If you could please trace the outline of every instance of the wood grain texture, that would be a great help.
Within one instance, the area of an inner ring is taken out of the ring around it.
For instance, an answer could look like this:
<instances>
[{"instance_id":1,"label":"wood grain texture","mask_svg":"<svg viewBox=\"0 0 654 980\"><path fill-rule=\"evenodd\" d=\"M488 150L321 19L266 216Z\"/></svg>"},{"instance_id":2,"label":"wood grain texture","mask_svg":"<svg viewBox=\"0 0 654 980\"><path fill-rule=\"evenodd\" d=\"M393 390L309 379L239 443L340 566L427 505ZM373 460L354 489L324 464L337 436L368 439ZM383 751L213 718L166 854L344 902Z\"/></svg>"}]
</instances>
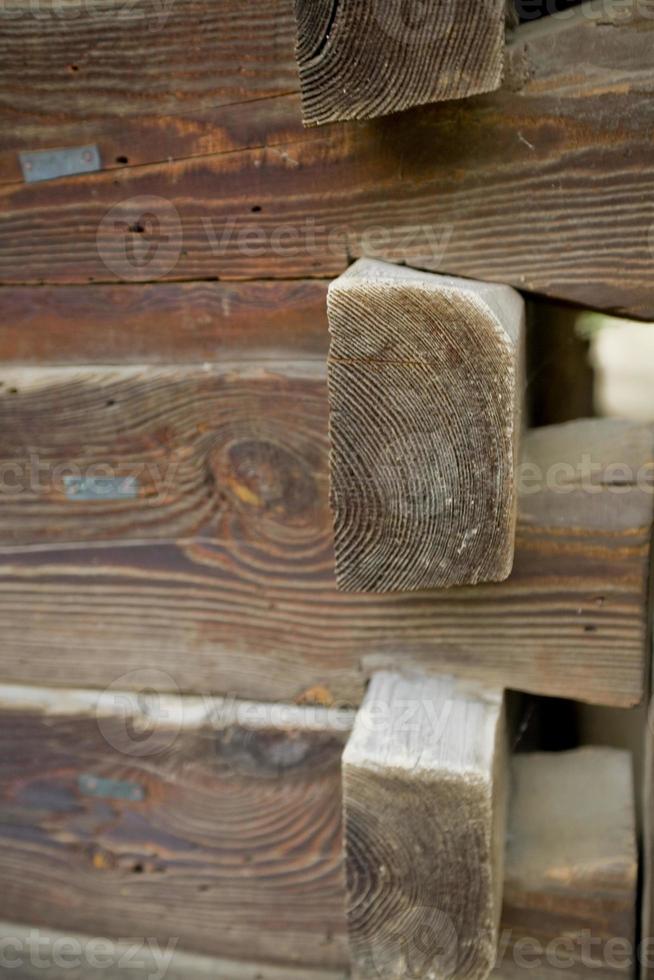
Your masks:
<instances>
[{"instance_id":1,"label":"wood grain texture","mask_svg":"<svg viewBox=\"0 0 654 980\"><path fill-rule=\"evenodd\" d=\"M292 3L287 0L265 0L246 10L235 0L208 3L203 0L135 0L127 5L121 0L91 0L73 8L48 0L36 8L27 0L14 0L4 7L0 25L0 175L3 180L22 180L17 152L22 150L98 143L103 168L112 169L260 144L263 131L271 142L297 131L283 97L273 107L268 99L298 90L293 40L294 24ZM251 111L245 118L236 106L251 101Z\"/></svg>"},{"instance_id":2,"label":"wood grain texture","mask_svg":"<svg viewBox=\"0 0 654 980\"><path fill-rule=\"evenodd\" d=\"M519 29L509 51L505 89L491 95L412 110L394 118L339 126L329 133L302 134L299 96L278 96L236 107L237 129L260 134L245 141L246 150L194 158L165 165L135 167L32 185L6 185L2 192L0 282L113 282L122 274L107 266L101 254L123 253L134 242L139 211L129 200L154 195L171 201L179 216L183 238L167 244L152 236L152 258L140 273L148 279L336 277L360 254L472 278L497 281L587 305L654 319L648 201L654 189L649 138L654 124L652 27L646 2L591 4ZM278 144L267 146L265 115L276 113L281 102L295 101L295 134ZM103 250L97 247L98 227L113 206L120 206L102 232ZM242 20L249 44L252 23Z\"/></svg>"},{"instance_id":3,"label":"wood grain texture","mask_svg":"<svg viewBox=\"0 0 654 980\"><path fill-rule=\"evenodd\" d=\"M640 928L646 956L641 957L639 980L654 980L654 700L650 697L647 712L647 730L645 734L645 750L642 819L643 843L642 898Z\"/></svg>"},{"instance_id":4,"label":"wood grain texture","mask_svg":"<svg viewBox=\"0 0 654 980\"><path fill-rule=\"evenodd\" d=\"M0 359L4 365L13 364L161 364L165 365L241 359L324 359L328 349L326 302L327 283L319 280L279 281L236 283L201 282L72 286L6 287L0 291L3 318L0 327Z\"/></svg>"},{"instance_id":5,"label":"wood grain texture","mask_svg":"<svg viewBox=\"0 0 654 980\"><path fill-rule=\"evenodd\" d=\"M118 695L114 714L100 717L84 712L73 715L15 708L0 716L1 763L0 873L3 895L3 915L10 920L95 935L153 937L164 945L174 938L181 949L238 959L307 965L327 969L347 963L344 917L340 799L340 761L343 737L335 731L250 728L246 725L221 727L219 720L182 728L166 726L165 718L131 713Z\"/></svg>"},{"instance_id":6,"label":"wood grain texture","mask_svg":"<svg viewBox=\"0 0 654 980\"><path fill-rule=\"evenodd\" d=\"M348 927L353 976L365 980L442 976L454 980L488 977L496 959L503 881L507 745L502 692L474 690L448 678L407 677L381 672L373 676L343 756L343 794Z\"/></svg>"},{"instance_id":7,"label":"wood grain texture","mask_svg":"<svg viewBox=\"0 0 654 980\"><path fill-rule=\"evenodd\" d=\"M203 704L200 712L187 702L186 723L171 727L170 703L114 691L115 704L97 692L0 689L0 800L0 875L4 902L0 935L29 944L32 930L39 929L41 956L54 948L46 941L87 930L87 937L152 937L164 953L178 939L167 976L187 980L210 977L245 980L295 980L297 970L312 980L344 980L349 973L340 802L340 757L350 721L335 723L341 712L294 708L281 724L272 722L272 705L258 705L260 724L249 724L254 706ZM578 951L585 931L602 942L592 946L594 967L581 969L577 959L565 967L538 959L538 976L548 980L606 980L629 975L611 966L633 934L636 863L630 763L626 753L589 749L567 754L514 758L499 964L493 980L535 976L533 940L563 958L571 943ZM152 976L147 956L144 971L123 962L121 976ZM64 973L40 968L37 975L58 980ZM20 975L33 980L28 961ZM89 966L79 976L96 977ZM531 936L531 948L518 944Z\"/></svg>"},{"instance_id":8,"label":"wood grain texture","mask_svg":"<svg viewBox=\"0 0 654 980\"><path fill-rule=\"evenodd\" d=\"M4 922L0 922L0 943L8 952L7 960L20 963L20 973L12 966L12 975L22 980L126 980L348 980L349 972L346 968L339 971L231 960L171 949L165 944L133 943L83 935ZM80 965L84 973L78 972L71 963Z\"/></svg>"},{"instance_id":9,"label":"wood grain texture","mask_svg":"<svg viewBox=\"0 0 654 980\"><path fill-rule=\"evenodd\" d=\"M518 463L524 380L524 300L511 288L434 275L366 259L360 260L329 286L328 307L331 341L328 366L331 446L330 469L337 581L345 591L401 591L505 580L512 569L517 509L516 467Z\"/></svg>"},{"instance_id":10,"label":"wood grain texture","mask_svg":"<svg viewBox=\"0 0 654 980\"><path fill-rule=\"evenodd\" d=\"M1 376L0 417L4 434L0 473L0 617L5 641L0 649L0 672L6 681L102 686L135 668L155 664L167 673L169 690L226 692L245 697L292 700L319 684L335 699L358 704L367 677L376 669L404 666L474 678L492 686L502 686L608 704L631 705L641 700L648 638L647 596L652 523L652 433L649 426L591 422L533 432L525 442L527 468L520 502L515 567L506 583L409 594L353 595L336 590L328 482L327 396L324 365L312 361L293 365L269 362L178 368L7 369ZM137 480L137 496L89 500L66 491L72 462L80 476L111 473ZM594 467L586 485L579 464L585 453Z\"/></svg>"},{"instance_id":11,"label":"wood grain texture","mask_svg":"<svg viewBox=\"0 0 654 980\"><path fill-rule=\"evenodd\" d=\"M4 510L4 526L0 516L0 539L3 544L48 545L77 542L171 540L204 536L218 542L230 533L221 527L228 495L247 511L269 510L274 523L276 512L301 547L303 538L311 548L320 511L319 491L328 474L320 471L321 456L314 437L325 416L324 363L310 361L275 367L278 362L210 364L181 368L124 367L119 369L16 368L3 374L0 390L0 426L5 434L0 449L0 511ZM99 484L96 499L87 499L77 485L80 480ZM119 481L115 488L103 489L102 480ZM318 543L326 532L319 529Z\"/></svg>"},{"instance_id":12,"label":"wood grain texture","mask_svg":"<svg viewBox=\"0 0 654 980\"><path fill-rule=\"evenodd\" d=\"M512 765L513 786L509 817L511 832L507 844L502 925L506 940L497 980L512 980L530 974L548 980L564 977L598 980L634 976L638 865L631 755L615 749L585 748L569 752L515 756Z\"/></svg>"},{"instance_id":13,"label":"wood grain texture","mask_svg":"<svg viewBox=\"0 0 654 980\"><path fill-rule=\"evenodd\" d=\"M312 125L343 120L372 118L426 103L463 98L499 88L502 78L505 32L505 4L500 0L478 3L473 0L457 0L444 5L435 0L403 3L356 0L295 0L298 29L297 53L305 124Z\"/></svg>"}]
</instances>

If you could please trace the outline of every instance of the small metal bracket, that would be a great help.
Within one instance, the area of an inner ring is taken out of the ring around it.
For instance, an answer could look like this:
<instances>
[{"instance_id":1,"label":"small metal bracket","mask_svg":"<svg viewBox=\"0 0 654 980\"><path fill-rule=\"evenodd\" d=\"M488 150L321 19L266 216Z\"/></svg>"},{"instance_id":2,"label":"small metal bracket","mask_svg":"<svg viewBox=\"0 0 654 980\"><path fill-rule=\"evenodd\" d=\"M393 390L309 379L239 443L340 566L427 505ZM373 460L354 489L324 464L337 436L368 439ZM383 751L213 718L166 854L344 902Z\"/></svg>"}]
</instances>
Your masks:
<instances>
[{"instance_id":1,"label":"small metal bracket","mask_svg":"<svg viewBox=\"0 0 654 980\"><path fill-rule=\"evenodd\" d=\"M84 795L96 796L101 798L138 801L142 801L145 796L144 790L138 783L101 777L90 774L80 774L78 778L78 789Z\"/></svg>"},{"instance_id":2,"label":"small metal bracket","mask_svg":"<svg viewBox=\"0 0 654 980\"><path fill-rule=\"evenodd\" d=\"M93 172L100 170L101 164L99 151L97 145L90 145L80 147L20 152L19 157L23 175L26 182L34 182L54 179L60 177L82 173Z\"/></svg>"},{"instance_id":3,"label":"small metal bracket","mask_svg":"<svg viewBox=\"0 0 654 980\"><path fill-rule=\"evenodd\" d=\"M133 476L112 477L106 476L79 476L65 475L64 480L65 493L69 500L78 501L111 501L137 498L139 491L137 478Z\"/></svg>"}]
</instances>

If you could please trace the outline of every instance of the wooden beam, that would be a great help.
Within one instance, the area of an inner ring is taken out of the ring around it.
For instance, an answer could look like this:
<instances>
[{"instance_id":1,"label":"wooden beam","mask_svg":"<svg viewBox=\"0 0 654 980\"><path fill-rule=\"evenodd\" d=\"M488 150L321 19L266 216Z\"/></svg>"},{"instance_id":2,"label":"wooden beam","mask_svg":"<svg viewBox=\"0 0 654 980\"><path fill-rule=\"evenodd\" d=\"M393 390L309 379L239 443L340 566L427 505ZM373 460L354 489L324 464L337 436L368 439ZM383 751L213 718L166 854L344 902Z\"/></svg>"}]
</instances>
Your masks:
<instances>
[{"instance_id":1,"label":"wooden beam","mask_svg":"<svg viewBox=\"0 0 654 980\"><path fill-rule=\"evenodd\" d=\"M512 288L440 276L362 258L329 287L328 302L331 343L329 359L331 503L333 508L337 581L342 589L353 591L401 591L505 580L512 569L517 511L516 471L520 442L523 389L524 301Z\"/></svg>"},{"instance_id":2,"label":"wooden beam","mask_svg":"<svg viewBox=\"0 0 654 980\"><path fill-rule=\"evenodd\" d=\"M5 642L0 646L0 671L7 682L102 686L148 661L170 674L169 688L293 701L318 685L328 689L333 700L358 705L371 672L405 665L423 671L472 678L486 685L576 698L611 705L632 705L642 699L648 631L647 597L654 500L651 491L654 436L649 426L611 421L578 423L531 433L526 439L514 568L507 582L453 590L383 595L352 595L336 590L328 481L327 393L324 363L228 359L210 367L5 369L0 376L0 421L3 433L0 461L0 602ZM124 494L92 496L93 480L107 474L134 479Z\"/></svg>"},{"instance_id":3,"label":"wooden beam","mask_svg":"<svg viewBox=\"0 0 654 980\"><path fill-rule=\"evenodd\" d=\"M71 975L72 964L82 966L84 980L193 980L349 980L349 971L345 968L337 971L310 967L233 960L191 953L177 947L174 939L161 943L151 938L114 940L108 937L90 936L0 921L0 946L5 954L5 960L13 964L20 963L20 980L64 980Z\"/></svg>"},{"instance_id":4,"label":"wooden beam","mask_svg":"<svg viewBox=\"0 0 654 980\"><path fill-rule=\"evenodd\" d=\"M457 980L488 977L496 958L503 880L507 743L502 693L474 691L450 679L413 677L382 673L373 676L343 756L343 793L349 938L354 977L366 980L382 977L404 978L442 975Z\"/></svg>"},{"instance_id":5,"label":"wooden beam","mask_svg":"<svg viewBox=\"0 0 654 980\"><path fill-rule=\"evenodd\" d=\"M73 286L5 287L0 292L3 319L0 329L0 360L2 364L45 365L194 364L226 360L325 360L328 349L326 302L328 281L313 280L279 281L237 283L202 282L126 284Z\"/></svg>"},{"instance_id":6,"label":"wooden beam","mask_svg":"<svg viewBox=\"0 0 654 980\"><path fill-rule=\"evenodd\" d=\"M102 0L90 0L73 16L48 6L35 23L28 0L16 0L0 31L0 61L5 102L0 107L0 181L23 181L18 153L25 150L98 144L102 167L116 174L132 166L259 145L263 126L269 146L296 133L298 112L282 95L299 89L294 52L293 0L264 0L245 12L237 0L222 0L218 3L187 0L136 3L129 13L109 8ZM22 64L17 52L22 43L30 53L29 65ZM138 82L131 71L137 62L141 67ZM252 103L244 116L241 106Z\"/></svg>"},{"instance_id":7,"label":"wooden beam","mask_svg":"<svg viewBox=\"0 0 654 980\"><path fill-rule=\"evenodd\" d=\"M126 694L117 686L102 693L3 688L0 694L0 800L0 871L4 919L95 936L147 936L167 947L172 938L181 950L239 960L301 965L327 971L347 965L341 830L340 757L351 722L350 714L284 705L247 704L201 698L158 698L147 693L159 671L139 670L140 696Z\"/></svg>"},{"instance_id":8,"label":"wooden beam","mask_svg":"<svg viewBox=\"0 0 654 980\"><path fill-rule=\"evenodd\" d=\"M133 240L124 219L137 197L156 196L172 203L180 218L182 238L166 243L151 235L153 262L141 271L148 279L334 278L362 254L476 279L497 281L589 306L654 319L649 213L637 203L652 196L654 185L650 140L654 124L651 18L640 0L591 3L519 28L508 51L506 85L494 95L426 107L370 123L336 125L329 131L303 132L293 52L293 6L261 5L245 19L237 3L200 5L190 17L187 2L171 6L170 45L182 38L181 60L188 54L188 24L228 18L231 50L253 51L250 93L266 96L266 76L272 80L271 98L246 99L242 71L234 75L233 54L225 61L227 92L209 87L197 101L189 92L160 107L162 61L145 25L139 35L130 18L107 26L102 0L89 2L66 34L81 50L96 30L103 39L76 73L66 72L60 46L42 44L42 23L28 16L7 20L9 90L22 93L9 108L4 132L15 137L5 160L15 168L18 149L98 142L113 118L114 144L102 152L111 161L124 154L142 165L25 186L18 172L2 192L0 281L15 283L117 281L119 276L102 257L121 255ZM144 65L137 98L129 85L116 93L116 50ZM24 44L39 55L29 66L39 84L26 89L24 63L16 54ZM216 46L208 33L211 69L206 79L215 79ZM47 118L43 119L43 78L48 80ZM253 33L267 41L261 50L252 48ZM117 37L109 56L105 38ZM71 121L64 140L62 120ZM141 114L145 102L154 116ZM150 123L161 135L154 141Z\"/></svg>"},{"instance_id":9,"label":"wooden beam","mask_svg":"<svg viewBox=\"0 0 654 980\"><path fill-rule=\"evenodd\" d=\"M298 31L297 52L305 124L312 125L341 120L372 118L426 103L467 97L499 88L502 80L506 11L504 2L477 3L472 0L456 0L444 5L435 0L405 3L356 0L296 0Z\"/></svg>"},{"instance_id":10,"label":"wooden beam","mask_svg":"<svg viewBox=\"0 0 654 980\"><path fill-rule=\"evenodd\" d=\"M297 971L316 980L343 980L349 969L342 856L341 755L353 722L352 713L313 707L241 703L208 698L159 698L145 693L20 689L0 688L0 877L3 889L3 917L22 926L2 925L0 935L29 943L30 933L114 938L129 934L149 938L165 953L176 940L169 976L186 980L208 977L281 980ZM499 961L492 980L520 978L614 980L632 975L623 967L633 940L637 867L629 754L587 749L571 753L514 758ZM58 972L38 971L49 980L61 980ZM147 688L155 677L145 671L140 680Z\"/></svg>"},{"instance_id":11,"label":"wooden beam","mask_svg":"<svg viewBox=\"0 0 654 980\"><path fill-rule=\"evenodd\" d=\"M512 763L512 787L506 859L502 921L501 959L493 976L500 980L517 980L528 975L550 980L567 977L609 980L633 977L637 959L636 930L638 863L632 765L629 753L613 749L585 748L569 752L515 756Z\"/></svg>"},{"instance_id":12,"label":"wooden beam","mask_svg":"<svg viewBox=\"0 0 654 980\"><path fill-rule=\"evenodd\" d=\"M64 980L71 975L72 963L83 966L84 980L190 980L349 980L349 971L345 968L337 971L310 967L233 960L191 953L177 947L174 938L168 943L151 939L115 940L108 937L90 936L0 921L0 945L9 963L21 963L20 980Z\"/></svg>"},{"instance_id":13,"label":"wooden beam","mask_svg":"<svg viewBox=\"0 0 654 980\"><path fill-rule=\"evenodd\" d=\"M647 729L645 733L645 754L642 816L643 822L643 893L641 915L642 954L640 965L640 980L654 980L654 699L650 698L647 719Z\"/></svg>"}]
</instances>

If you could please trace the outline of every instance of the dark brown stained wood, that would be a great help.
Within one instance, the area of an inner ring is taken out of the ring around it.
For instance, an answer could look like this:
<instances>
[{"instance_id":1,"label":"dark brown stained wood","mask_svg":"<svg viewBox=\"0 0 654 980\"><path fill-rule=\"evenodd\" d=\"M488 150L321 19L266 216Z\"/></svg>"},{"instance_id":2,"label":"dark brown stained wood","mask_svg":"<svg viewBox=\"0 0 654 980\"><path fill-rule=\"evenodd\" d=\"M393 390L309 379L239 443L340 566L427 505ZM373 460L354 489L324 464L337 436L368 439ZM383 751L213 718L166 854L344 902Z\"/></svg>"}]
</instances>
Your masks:
<instances>
[{"instance_id":1,"label":"dark brown stained wood","mask_svg":"<svg viewBox=\"0 0 654 980\"><path fill-rule=\"evenodd\" d=\"M3 8L0 32L0 180L23 180L17 154L22 150L98 143L104 169L260 145L298 134L295 106L283 97L273 104L269 100L298 90L298 81L294 53L294 21L292 0L264 0L245 9L237 0L137 0L126 5L118 0L87 0L74 8L46 0L36 10L29 0L14 0ZM245 102L253 103L245 117L239 107Z\"/></svg>"},{"instance_id":2,"label":"dark brown stained wood","mask_svg":"<svg viewBox=\"0 0 654 980\"><path fill-rule=\"evenodd\" d=\"M64 282L111 281L134 272L128 263L106 264L145 238L153 255L137 272L146 279L337 277L360 254L472 278L496 281L596 307L654 319L649 202L654 192L650 138L654 125L653 21L644 2L606 1L520 27L510 48L505 89L492 95L413 110L390 119L337 126L333 132L296 135L277 145L267 145L265 117L281 100L296 99L296 133L301 134L299 96L281 96L237 106L238 129L263 126L260 136L242 142L248 149L153 166L142 166L31 185L6 185L2 192L0 282ZM169 199L178 211L182 233L164 244L146 221L146 234L135 231L143 211L131 199L146 195ZM241 26L251 44L251 23L245 18Z\"/></svg>"},{"instance_id":3,"label":"dark brown stained wood","mask_svg":"<svg viewBox=\"0 0 654 980\"><path fill-rule=\"evenodd\" d=\"M328 307L331 341L328 366L331 446L330 469L337 581L345 591L403 591L505 580L512 569L517 511L516 467L519 457L524 379L524 301L512 288L441 276L363 258L329 286Z\"/></svg>"},{"instance_id":4,"label":"dark brown stained wood","mask_svg":"<svg viewBox=\"0 0 654 980\"><path fill-rule=\"evenodd\" d=\"M74 696L57 704L57 696L20 704L13 698L0 716L0 876L6 920L96 935L153 937L165 947L174 938L179 948L228 958L333 968L347 964L341 829L340 766L343 738L342 726L314 723L310 728L297 721L286 726L221 721L220 710L201 705L178 715L179 699L140 711L117 691L113 710L95 712L94 699Z\"/></svg>"},{"instance_id":5,"label":"dark brown stained wood","mask_svg":"<svg viewBox=\"0 0 654 980\"><path fill-rule=\"evenodd\" d=\"M119 690L98 698L98 692L5 689L0 690L0 878L4 894L0 938L13 937L29 944L31 930L38 929L43 957L55 948L45 941L84 932L90 937L150 937L164 955L176 939L168 980L296 980L342 980L349 973L340 809L341 753L352 720L348 713L282 705L243 705L186 699L131 698ZM503 959L492 975L495 980L537 976L546 980L607 980L630 975L608 964L623 959L624 942L633 939L636 866L629 756L624 753L587 749L571 754L514 758L500 950ZM562 958L573 943L573 965L551 970L542 955L534 971L533 940ZM594 969L580 969L578 955L585 931L602 942L592 946ZM45 980L63 980L71 974L38 968ZM133 975L108 969L96 975L111 980ZM36 980L28 961L19 976ZM532 946L518 945L531 936Z\"/></svg>"},{"instance_id":6,"label":"dark brown stained wood","mask_svg":"<svg viewBox=\"0 0 654 980\"><path fill-rule=\"evenodd\" d=\"M401 2L386 0L295 0L298 30L297 53L305 124L312 125L341 120L372 118L426 103L462 98L500 88L503 73L506 5L502 0L452 0L444 5L435 0Z\"/></svg>"},{"instance_id":7,"label":"dark brown stained wood","mask_svg":"<svg viewBox=\"0 0 654 980\"><path fill-rule=\"evenodd\" d=\"M324 364L267 362L174 368L8 369L1 374L0 613L4 642L0 647L0 675L8 682L102 686L145 662L167 671L171 690L226 692L245 697L292 699L319 685L336 699L358 704L367 678L376 669L404 667L469 677L490 685L615 705L630 706L641 700L648 640L647 595L653 512L651 427L614 421L582 423L536 431L526 441L514 569L506 583L409 594L355 595L337 591L328 496L327 396ZM84 499L95 486L113 488L118 499ZM123 492L130 484L101 482L110 476L135 481L136 496ZM593 467L589 485L578 465L586 453Z\"/></svg>"},{"instance_id":8,"label":"dark brown stained wood","mask_svg":"<svg viewBox=\"0 0 654 980\"><path fill-rule=\"evenodd\" d=\"M404 677L398 674L380 673L373 676L343 756L343 793L348 929L354 979L438 977L487 979L495 962L502 897L505 840L507 739L502 692L475 690L449 678Z\"/></svg>"},{"instance_id":9,"label":"dark brown stained wood","mask_svg":"<svg viewBox=\"0 0 654 980\"><path fill-rule=\"evenodd\" d=\"M501 960L493 976L500 980L511 980L529 975L544 980L558 980L567 976L574 980L616 980L634 976L638 865L631 756L626 752L612 749L586 748L569 752L516 756L512 763L512 799L509 812L510 832L507 843L502 921Z\"/></svg>"},{"instance_id":10,"label":"dark brown stained wood","mask_svg":"<svg viewBox=\"0 0 654 980\"><path fill-rule=\"evenodd\" d=\"M248 359L317 358L324 361L328 347L326 304L327 283L317 280L281 281L234 283L200 282L71 286L7 287L0 290L0 360L6 364L162 364Z\"/></svg>"},{"instance_id":11,"label":"dark brown stained wood","mask_svg":"<svg viewBox=\"0 0 654 980\"><path fill-rule=\"evenodd\" d=\"M288 546L315 548L328 533L321 525L321 497L327 497L327 475L316 434L323 432L325 412L324 364L315 360L293 363L238 361L176 368L16 368L0 373L0 515L0 544L67 545L76 542L171 540L201 536L216 542L229 539L229 498L248 521L248 514L268 512L268 519L289 528Z\"/></svg>"}]
</instances>

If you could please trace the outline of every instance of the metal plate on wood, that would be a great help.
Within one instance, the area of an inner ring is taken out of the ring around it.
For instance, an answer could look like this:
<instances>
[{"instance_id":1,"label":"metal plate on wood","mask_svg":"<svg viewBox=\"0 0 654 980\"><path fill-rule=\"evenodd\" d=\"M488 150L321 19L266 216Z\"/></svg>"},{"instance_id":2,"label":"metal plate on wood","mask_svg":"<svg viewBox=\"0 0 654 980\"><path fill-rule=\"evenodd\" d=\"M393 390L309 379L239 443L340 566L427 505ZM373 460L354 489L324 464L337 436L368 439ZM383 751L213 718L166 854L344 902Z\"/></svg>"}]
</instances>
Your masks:
<instances>
[{"instance_id":1,"label":"metal plate on wood","mask_svg":"<svg viewBox=\"0 0 654 980\"><path fill-rule=\"evenodd\" d=\"M53 179L69 175L98 171L101 165L99 151L97 145L90 145L80 147L20 152L19 157L23 175L26 182L34 182Z\"/></svg>"},{"instance_id":2,"label":"metal plate on wood","mask_svg":"<svg viewBox=\"0 0 654 980\"><path fill-rule=\"evenodd\" d=\"M138 482L135 476L123 476L119 477L82 475L78 476L66 475L64 479L64 486L68 500L83 501L94 501L98 500L111 501L126 499L132 499L138 496Z\"/></svg>"},{"instance_id":3,"label":"metal plate on wood","mask_svg":"<svg viewBox=\"0 0 654 980\"><path fill-rule=\"evenodd\" d=\"M116 799L142 801L145 797L144 790L138 783L101 777L90 774L81 774L78 778L78 786L81 794L110 799Z\"/></svg>"}]
</instances>

